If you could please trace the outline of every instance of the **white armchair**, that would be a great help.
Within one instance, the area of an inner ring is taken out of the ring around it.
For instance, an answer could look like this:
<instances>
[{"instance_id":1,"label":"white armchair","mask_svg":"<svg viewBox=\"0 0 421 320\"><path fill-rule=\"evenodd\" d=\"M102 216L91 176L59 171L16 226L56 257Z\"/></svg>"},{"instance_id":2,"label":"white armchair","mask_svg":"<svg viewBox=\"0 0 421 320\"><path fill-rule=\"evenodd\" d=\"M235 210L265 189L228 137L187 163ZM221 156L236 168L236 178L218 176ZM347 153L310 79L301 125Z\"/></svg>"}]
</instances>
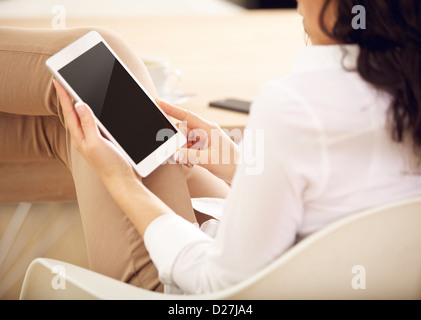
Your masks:
<instances>
[{"instance_id":1,"label":"white armchair","mask_svg":"<svg viewBox=\"0 0 421 320\"><path fill-rule=\"evenodd\" d=\"M21 293L20 299L163 299L350 299L421 299L421 198L416 198L359 213L335 222L301 241L271 264L249 279L231 288L211 294L187 296L179 295L168 295L147 291L64 262L41 258L34 260L27 270Z\"/></svg>"}]
</instances>

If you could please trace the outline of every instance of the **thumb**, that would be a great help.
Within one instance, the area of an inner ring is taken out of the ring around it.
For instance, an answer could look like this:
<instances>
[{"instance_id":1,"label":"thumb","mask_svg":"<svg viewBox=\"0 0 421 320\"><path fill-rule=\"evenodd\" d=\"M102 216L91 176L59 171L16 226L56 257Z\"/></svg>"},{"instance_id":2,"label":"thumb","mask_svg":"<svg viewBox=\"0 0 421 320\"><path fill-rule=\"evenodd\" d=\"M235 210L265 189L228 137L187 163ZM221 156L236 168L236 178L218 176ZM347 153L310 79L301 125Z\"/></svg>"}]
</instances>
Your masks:
<instances>
[{"instance_id":1,"label":"thumb","mask_svg":"<svg viewBox=\"0 0 421 320\"><path fill-rule=\"evenodd\" d=\"M85 138L85 140L91 140L97 138L99 135L99 130L96 124L95 118L93 112L85 103L79 102L75 104L75 108L80 120L81 127L83 131Z\"/></svg>"}]
</instances>

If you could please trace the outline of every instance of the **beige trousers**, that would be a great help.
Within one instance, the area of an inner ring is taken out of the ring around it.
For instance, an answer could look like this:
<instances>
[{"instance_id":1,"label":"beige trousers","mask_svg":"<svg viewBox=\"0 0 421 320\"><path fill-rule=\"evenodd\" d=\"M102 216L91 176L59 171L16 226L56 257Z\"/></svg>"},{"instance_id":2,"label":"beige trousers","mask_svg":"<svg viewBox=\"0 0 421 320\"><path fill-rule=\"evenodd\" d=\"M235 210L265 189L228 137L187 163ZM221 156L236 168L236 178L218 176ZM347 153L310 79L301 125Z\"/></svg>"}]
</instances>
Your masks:
<instances>
[{"instance_id":1,"label":"beige trousers","mask_svg":"<svg viewBox=\"0 0 421 320\"><path fill-rule=\"evenodd\" d=\"M46 59L92 29L84 28L77 28L61 30L10 28L0 27L0 162L25 162L55 159L62 162L71 171L75 185L87 246L90 266L92 270L125 282L150 290L162 290L155 268L146 250L142 239L132 224L112 199L98 177L85 161L72 147L70 136L66 130L61 108L52 83L52 77L45 66ZM179 165L163 165L144 180L144 184L179 215L192 222L197 218L191 204L191 197L213 197L224 198L230 189L226 184L199 167L188 169ZM151 79L138 54L117 34L109 30L96 28L148 91L156 95Z\"/></svg>"}]
</instances>

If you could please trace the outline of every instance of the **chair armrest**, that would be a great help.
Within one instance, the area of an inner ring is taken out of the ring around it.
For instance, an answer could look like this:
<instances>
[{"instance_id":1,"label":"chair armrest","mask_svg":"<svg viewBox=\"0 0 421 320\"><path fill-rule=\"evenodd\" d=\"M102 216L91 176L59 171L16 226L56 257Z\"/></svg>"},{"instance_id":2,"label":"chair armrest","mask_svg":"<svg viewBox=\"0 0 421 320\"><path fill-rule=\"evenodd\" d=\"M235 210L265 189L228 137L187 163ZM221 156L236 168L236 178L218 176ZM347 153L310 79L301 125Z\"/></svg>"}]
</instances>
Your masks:
<instances>
[{"instance_id":1,"label":"chair armrest","mask_svg":"<svg viewBox=\"0 0 421 320\"><path fill-rule=\"evenodd\" d=\"M164 294L148 291L111 278L83 268L64 262L51 259L41 258L36 258L30 265L27 270L22 287L20 298L22 300L93 300L97 299L106 300L141 300L166 299Z\"/></svg>"}]
</instances>

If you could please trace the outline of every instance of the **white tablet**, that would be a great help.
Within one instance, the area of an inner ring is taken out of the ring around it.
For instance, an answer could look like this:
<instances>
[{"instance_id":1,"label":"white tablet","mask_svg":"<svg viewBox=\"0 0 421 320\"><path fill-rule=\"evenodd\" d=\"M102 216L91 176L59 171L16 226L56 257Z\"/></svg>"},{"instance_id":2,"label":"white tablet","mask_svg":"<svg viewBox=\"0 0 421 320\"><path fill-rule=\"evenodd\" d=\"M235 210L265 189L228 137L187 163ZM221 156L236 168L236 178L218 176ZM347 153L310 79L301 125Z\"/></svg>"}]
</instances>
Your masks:
<instances>
[{"instance_id":1,"label":"white tablet","mask_svg":"<svg viewBox=\"0 0 421 320\"><path fill-rule=\"evenodd\" d=\"M101 131L122 153L130 162L138 174L142 177L146 177L159 166L167 160L181 147L186 143L186 138L171 122L150 95L104 40L97 32L90 32L47 60L46 64L48 68L74 99L88 104L95 114L98 126Z\"/></svg>"}]
</instances>

